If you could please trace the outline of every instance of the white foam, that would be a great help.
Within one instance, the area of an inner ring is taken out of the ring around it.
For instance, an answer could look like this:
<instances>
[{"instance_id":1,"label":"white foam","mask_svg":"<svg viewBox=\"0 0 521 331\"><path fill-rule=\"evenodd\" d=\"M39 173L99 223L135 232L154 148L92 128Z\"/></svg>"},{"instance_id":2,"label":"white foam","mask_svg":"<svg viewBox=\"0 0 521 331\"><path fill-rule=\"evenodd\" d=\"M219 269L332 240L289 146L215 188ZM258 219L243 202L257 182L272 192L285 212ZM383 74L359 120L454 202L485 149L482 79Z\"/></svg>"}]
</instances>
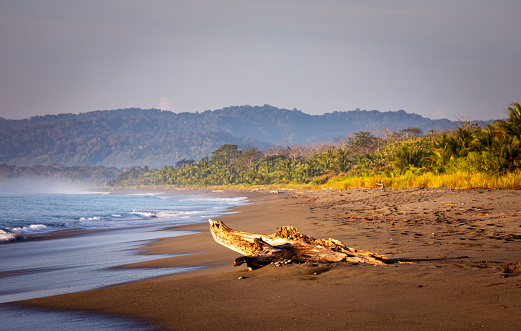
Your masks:
<instances>
[{"instance_id":1,"label":"white foam","mask_svg":"<svg viewBox=\"0 0 521 331\"><path fill-rule=\"evenodd\" d=\"M183 214L185 213L179 212L173 212L167 211L157 212L157 217L162 218L173 218Z\"/></svg>"},{"instance_id":2,"label":"white foam","mask_svg":"<svg viewBox=\"0 0 521 331\"><path fill-rule=\"evenodd\" d=\"M3 230L0 230L0 242L4 242L8 241L19 240L25 239L26 238L22 235L18 233L7 232Z\"/></svg>"},{"instance_id":3,"label":"white foam","mask_svg":"<svg viewBox=\"0 0 521 331\"><path fill-rule=\"evenodd\" d=\"M135 215L139 215L144 217L148 217L152 218L153 217L157 217L157 214L154 212L142 212L135 210L129 214Z\"/></svg>"},{"instance_id":4,"label":"white foam","mask_svg":"<svg viewBox=\"0 0 521 331\"><path fill-rule=\"evenodd\" d=\"M80 222L87 221L100 220L100 217L90 217L86 218L82 217L81 219L80 217Z\"/></svg>"},{"instance_id":5,"label":"white foam","mask_svg":"<svg viewBox=\"0 0 521 331\"><path fill-rule=\"evenodd\" d=\"M24 233L36 231L41 230L47 228L47 226L43 224L30 224L32 225L22 227L10 228L7 229L13 232L20 232Z\"/></svg>"}]
</instances>

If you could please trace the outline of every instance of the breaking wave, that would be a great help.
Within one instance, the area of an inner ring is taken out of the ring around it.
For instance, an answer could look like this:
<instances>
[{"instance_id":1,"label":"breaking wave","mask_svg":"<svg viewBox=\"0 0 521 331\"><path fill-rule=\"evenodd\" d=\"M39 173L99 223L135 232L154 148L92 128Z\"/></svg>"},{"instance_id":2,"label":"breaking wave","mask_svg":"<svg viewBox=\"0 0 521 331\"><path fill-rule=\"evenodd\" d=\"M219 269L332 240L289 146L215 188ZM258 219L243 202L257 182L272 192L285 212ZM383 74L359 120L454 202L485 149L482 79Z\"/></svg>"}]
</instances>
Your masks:
<instances>
[{"instance_id":1,"label":"breaking wave","mask_svg":"<svg viewBox=\"0 0 521 331\"><path fill-rule=\"evenodd\" d=\"M127 228L141 226L173 226L181 224L204 222L209 217L213 217L234 205L240 205L246 203L245 198L219 198L190 195L170 195L162 193L110 194L51 194L1 193L0 210L5 211L0 217L0 242L5 242L23 239L32 235L67 229L108 229Z\"/></svg>"},{"instance_id":2,"label":"breaking wave","mask_svg":"<svg viewBox=\"0 0 521 331\"><path fill-rule=\"evenodd\" d=\"M0 228L0 242L4 242L22 240L26 237L19 233L15 233L7 231L1 230Z\"/></svg>"}]
</instances>

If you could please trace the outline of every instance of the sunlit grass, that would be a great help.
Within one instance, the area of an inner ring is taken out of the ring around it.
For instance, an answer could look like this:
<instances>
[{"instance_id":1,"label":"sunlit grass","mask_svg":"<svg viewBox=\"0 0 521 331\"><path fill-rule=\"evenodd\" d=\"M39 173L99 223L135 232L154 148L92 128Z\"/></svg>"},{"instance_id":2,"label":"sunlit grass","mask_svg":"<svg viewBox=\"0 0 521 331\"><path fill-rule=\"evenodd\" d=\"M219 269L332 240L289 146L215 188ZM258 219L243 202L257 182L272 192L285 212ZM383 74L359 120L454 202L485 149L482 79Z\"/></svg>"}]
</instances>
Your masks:
<instances>
[{"instance_id":1,"label":"sunlit grass","mask_svg":"<svg viewBox=\"0 0 521 331\"><path fill-rule=\"evenodd\" d=\"M351 188L377 188L381 187L376 183L383 183L386 189L429 188L475 189L481 188L484 189L521 189L521 171L517 171L501 175L493 175L481 173L474 173L459 171L451 173L437 174L431 172L417 173L410 172L400 175L381 175L377 174L358 176L350 176L344 175L329 177L322 177L317 181L313 181L307 184L291 183L285 183L258 185L245 184L227 185L220 185L200 187L194 186L187 186L186 188L221 190L254 190L258 189L267 190L287 189L300 190L320 190L324 189L339 190L343 190Z\"/></svg>"},{"instance_id":2,"label":"sunlit grass","mask_svg":"<svg viewBox=\"0 0 521 331\"><path fill-rule=\"evenodd\" d=\"M489 189L521 189L521 172L513 172L502 175L492 175L481 173L472 173L460 171L448 174L436 174L429 172L419 174L407 173L402 175L388 176L377 175L354 177L336 177L321 185L307 185L311 189L320 189L324 188L331 189L363 188L380 187L376 184L382 182L386 188L400 189L411 188L439 188L472 189L480 188Z\"/></svg>"}]
</instances>

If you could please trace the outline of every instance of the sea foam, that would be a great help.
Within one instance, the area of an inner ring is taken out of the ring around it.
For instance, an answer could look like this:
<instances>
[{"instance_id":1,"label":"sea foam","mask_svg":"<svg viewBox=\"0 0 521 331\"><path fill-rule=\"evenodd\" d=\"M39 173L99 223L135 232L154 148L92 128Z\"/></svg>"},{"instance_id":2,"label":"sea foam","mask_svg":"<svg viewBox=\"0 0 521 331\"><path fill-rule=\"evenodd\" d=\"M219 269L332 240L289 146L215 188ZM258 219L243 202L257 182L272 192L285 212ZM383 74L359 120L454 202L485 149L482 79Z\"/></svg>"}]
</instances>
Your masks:
<instances>
[{"instance_id":1,"label":"sea foam","mask_svg":"<svg viewBox=\"0 0 521 331\"><path fill-rule=\"evenodd\" d=\"M130 213L130 214L135 215L137 215L149 218L153 218L157 217L157 214L154 212L142 212L135 210Z\"/></svg>"},{"instance_id":2,"label":"sea foam","mask_svg":"<svg viewBox=\"0 0 521 331\"><path fill-rule=\"evenodd\" d=\"M89 221L101 220L100 219L100 217L96 217L98 216L94 217L82 217L80 218L80 222Z\"/></svg>"},{"instance_id":3,"label":"sea foam","mask_svg":"<svg viewBox=\"0 0 521 331\"><path fill-rule=\"evenodd\" d=\"M25 239L25 237L19 233L8 232L0 229L0 242L5 242L10 241L21 240Z\"/></svg>"},{"instance_id":4,"label":"sea foam","mask_svg":"<svg viewBox=\"0 0 521 331\"><path fill-rule=\"evenodd\" d=\"M44 229L48 228L47 227L47 226L43 224L30 224L32 225L22 227L8 228L9 231L16 232L21 232L23 233L32 232Z\"/></svg>"}]
</instances>

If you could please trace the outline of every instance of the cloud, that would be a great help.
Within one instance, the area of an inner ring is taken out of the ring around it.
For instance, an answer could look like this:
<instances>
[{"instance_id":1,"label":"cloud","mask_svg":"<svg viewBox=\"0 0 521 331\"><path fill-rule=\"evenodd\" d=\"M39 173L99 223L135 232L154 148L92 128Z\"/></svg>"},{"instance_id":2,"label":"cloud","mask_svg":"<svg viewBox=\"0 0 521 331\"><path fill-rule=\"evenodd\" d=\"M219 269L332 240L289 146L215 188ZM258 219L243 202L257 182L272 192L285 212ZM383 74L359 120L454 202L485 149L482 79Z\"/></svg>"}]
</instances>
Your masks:
<instances>
[{"instance_id":1,"label":"cloud","mask_svg":"<svg viewBox=\"0 0 521 331\"><path fill-rule=\"evenodd\" d=\"M431 114L430 118L433 119L443 119L441 118L449 119L450 116L448 111L445 109L438 108L431 112ZM455 120L453 117L452 120Z\"/></svg>"}]
</instances>

